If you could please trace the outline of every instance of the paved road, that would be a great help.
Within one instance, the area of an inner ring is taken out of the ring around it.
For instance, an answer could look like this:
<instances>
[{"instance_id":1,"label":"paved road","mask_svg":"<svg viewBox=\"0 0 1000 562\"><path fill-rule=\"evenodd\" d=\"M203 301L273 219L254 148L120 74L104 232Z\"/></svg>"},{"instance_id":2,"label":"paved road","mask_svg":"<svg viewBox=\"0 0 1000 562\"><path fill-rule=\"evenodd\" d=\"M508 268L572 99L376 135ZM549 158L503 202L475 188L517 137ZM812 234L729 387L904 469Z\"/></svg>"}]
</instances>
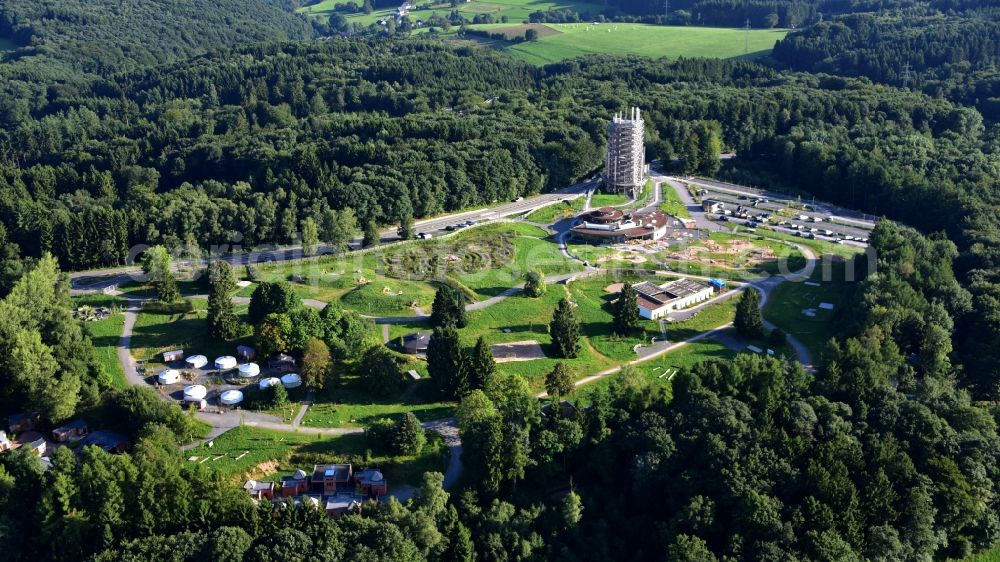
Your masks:
<instances>
[{"instance_id":1,"label":"paved road","mask_svg":"<svg viewBox=\"0 0 1000 562\"><path fill-rule=\"evenodd\" d=\"M447 215L416 222L414 229L417 234L429 234L433 236L445 232L447 228L467 221L484 222L493 221L506 217L529 213L540 208L566 200L582 197L597 186L595 181L588 181L547 193L525 198L519 201L501 204L488 208ZM69 273L73 288L78 291L98 291L142 277L141 270L137 265L128 267L104 268ZM212 259L222 259L236 266L280 262L306 258L300 245L284 246L221 256ZM399 240L395 228L381 232L382 243ZM321 244L316 251L318 255L333 253L331 248ZM179 259L175 266L192 267L196 265ZM351 245L354 249L360 248L361 238L356 238Z\"/></svg>"}]
</instances>

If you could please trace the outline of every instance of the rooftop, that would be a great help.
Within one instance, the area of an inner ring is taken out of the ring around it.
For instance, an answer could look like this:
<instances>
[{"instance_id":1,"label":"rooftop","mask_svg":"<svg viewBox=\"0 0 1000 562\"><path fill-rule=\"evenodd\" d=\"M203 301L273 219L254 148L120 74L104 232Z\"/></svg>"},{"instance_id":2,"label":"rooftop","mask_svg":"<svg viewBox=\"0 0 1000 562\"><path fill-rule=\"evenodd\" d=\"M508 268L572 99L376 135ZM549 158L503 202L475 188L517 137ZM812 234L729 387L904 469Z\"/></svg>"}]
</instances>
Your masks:
<instances>
[{"instance_id":1,"label":"rooftop","mask_svg":"<svg viewBox=\"0 0 1000 562\"><path fill-rule=\"evenodd\" d=\"M640 306L649 309L655 309L672 301L691 296L709 287L699 282L691 279L679 279L662 285L657 285L648 281L641 282L633 286L637 293Z\"/></svg>"},{"instance_id":2,"label":"rooftop","mask_svg":"<svg viewBox=\"0 0 1000 562\"><path fill-rule=\"evenodd\" d=\"M55 432L69 431L77 429L82 429L87 427L87 423L81 419L76 419L54 429Z\"/></svg>"},{"instance_id":3,"label":"rooftop","mask_svg":"<svg viewBox=\"0 0 1000 562\"><path fill-rule=\"evenodd\" d=\"M107 451L120 447L128 442L128 438L122 434L111 430L100 430L91 433L81 441L81 447L92 445L99 447Z\"/></svg>"},{"instance_id":4,"label":"rooftop","mask_svg":"<svg viewBox=\"0 0 1000 562\"><path fill-rule=\"evenodd\" d=\"M312 478L315 482L333 477L337 482L345 482L349 481L351 473L351 464L320 464L314 466Z\"/></svg>"}]
</instances>

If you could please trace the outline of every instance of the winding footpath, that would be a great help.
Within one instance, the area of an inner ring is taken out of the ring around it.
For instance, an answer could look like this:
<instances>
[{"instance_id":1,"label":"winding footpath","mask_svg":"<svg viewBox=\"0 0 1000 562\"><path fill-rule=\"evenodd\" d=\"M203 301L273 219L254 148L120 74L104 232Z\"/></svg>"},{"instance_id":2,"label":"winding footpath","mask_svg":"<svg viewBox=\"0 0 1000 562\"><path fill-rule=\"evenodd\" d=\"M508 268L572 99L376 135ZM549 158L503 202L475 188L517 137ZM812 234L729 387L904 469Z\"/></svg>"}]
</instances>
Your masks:
<instances>
[{"instance_id":1,"label":"winding footpath","mask_svg":"<svg viewBox=\"0 0 1000 562\"><path fill-rule=\"evenodd\" d=\"M206 438L186 445L182 449L189 450L218 437L234 427L247 426L279 431L332 436L363 432L362 428L320 428L303 426L302 422L314 397L310 391L291 423L285 423L274 415L244 410L218 410L198 412L197 418L212 427ZM782 282L807 278L818 260L814 252L806 246L794 244L806 258L806 265L802 270L781 276L771 276L746 282L726 293L680 313L687 320L705 307L729 299L750 288L761 292L760 308L764 307L772 290ZM679 342L657 341L637 349L638 358L575 381L577 388L619 372L623 366L647 362L700 340L722 335L733 326L731 322ZM124 325L117 351L119 361L129 384L150 386L137 369L137 362L131 352L132 337L143 299L129 297L115 289L109 293L128 299L124 312ZM441 434L450 453L444 481L445 489L451 489L461 476L462 468L461 456L462 446L456 421L452 418L422 423L424 428ZM711 230L722 230L721 226L706 219L685 188L671 178L653 175L654 187L652 202L644 208L655 208L662 199L663 183L675 189L699 226ZM566 283L582 276L599 274L605 270L591 266L570 253L565 242L573 221L566 220L554 225L557 243L563 255L584 264L584 272L546 276L547 283ZM521 292L524 284L519 284L489 298L467 305L468 311L485 309ZM417 316L395 317L368 317L383 326L383 334L387 334L388 325L424 321L429 317L422 314ZM789 334L787 340L806 370L813 370L809 349ZM314 299L303 299L304 306L323 308L327 303ZM659 273L679 277L708 279L703 276L664 271ZM250 299L245 297L232 297L236 304L248 304ZM592 191L587 191L584 208L589 210ZM776 328L770 321L763 322L770 330ZM172 400L167 395L157 392L164 400ZM190 295L194 298L207 298L207 295ZM400 495L405 496L410 490L401 490Z\"/></svg>"}]
</instances>

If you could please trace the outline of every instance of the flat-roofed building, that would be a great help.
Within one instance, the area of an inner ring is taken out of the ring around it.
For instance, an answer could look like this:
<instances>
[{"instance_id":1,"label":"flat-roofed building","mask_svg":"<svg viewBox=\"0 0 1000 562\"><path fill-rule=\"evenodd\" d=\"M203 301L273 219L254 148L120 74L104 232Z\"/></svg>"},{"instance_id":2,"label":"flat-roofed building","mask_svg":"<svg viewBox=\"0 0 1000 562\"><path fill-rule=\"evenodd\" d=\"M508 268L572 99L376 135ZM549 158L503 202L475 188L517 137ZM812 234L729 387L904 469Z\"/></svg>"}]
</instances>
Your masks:
<instances>
[{"instance_id":1,"label":"flat-roofed building","mask_svg":"<svg viewBox=\"0 0 1000 562\"><path fill-rule=\"evenodd\" d=\"M655 320L666 316L669 312L686 308L692 305L710 299L713 293L713 287L691 279L679 279L662 285L658 285L648 281L636 284L634 288L638 294L638 303L640 316L648 319Z\"/></svg>"}]
</instances>

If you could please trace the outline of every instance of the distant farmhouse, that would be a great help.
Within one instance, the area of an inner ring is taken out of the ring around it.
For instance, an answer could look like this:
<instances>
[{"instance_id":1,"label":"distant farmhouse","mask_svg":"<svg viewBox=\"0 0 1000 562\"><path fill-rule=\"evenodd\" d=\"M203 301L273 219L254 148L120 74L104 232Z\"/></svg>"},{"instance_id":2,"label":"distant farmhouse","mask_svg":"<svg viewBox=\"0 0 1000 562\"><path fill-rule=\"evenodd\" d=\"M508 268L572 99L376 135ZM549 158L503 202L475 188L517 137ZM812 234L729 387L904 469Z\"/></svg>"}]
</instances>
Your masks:
<instances>
[{"instance_id":1,"label":"distant farmhouse","mask_svg":"<svg viewBox=\"0 0 1000 562\"><path fill-rule=\"evenodd\" d=\"M681 237L700 238L701 232L693 228L687 228L694 225L667 214L659 209L639 211L627 215L621 210L605 207L579 215L580 222L570 230L574 240L602 244L624 243L635 240L658 240L665 237Z\"/></svg>"},{"instance_id":2,"label":"distant farmhouse","mask_svg":"<svg viewBox=\"0 0 1000 562\"><path fill-rule=\"evenodd\" d=\"M657 285L648 281L637 284L633 287L638 294L638 301L640 316L647 319L656 320L666 316L669 312L679 310L709 299L715 291L714 287L691 279L679 279L662 285Z\"/></svg>"}]
</instances>

